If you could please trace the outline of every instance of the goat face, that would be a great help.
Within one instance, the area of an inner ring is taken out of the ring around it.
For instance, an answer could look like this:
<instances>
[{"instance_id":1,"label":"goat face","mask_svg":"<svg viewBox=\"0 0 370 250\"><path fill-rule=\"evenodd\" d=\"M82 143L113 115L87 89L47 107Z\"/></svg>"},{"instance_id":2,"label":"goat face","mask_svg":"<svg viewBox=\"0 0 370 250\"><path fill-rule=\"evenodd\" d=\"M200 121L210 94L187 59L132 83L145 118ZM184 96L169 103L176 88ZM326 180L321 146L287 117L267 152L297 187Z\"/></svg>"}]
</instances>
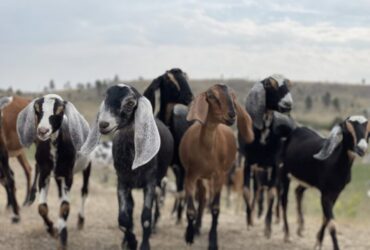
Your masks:
<instances>
[{"instance_id":1,"label":"goat face","mask_svg":"<svg viewBox=\"0 0 370 250\"><path fill-rule=\"evenodd\" d=\"M206 98L209 105L209 109L210 117L216 122L224 123L229 126L233 125L235 121L236 116L236 112L235 107L233 102L233 98L231 94L231 90L225 85L215 85L209 89L206 93Z\"/></svg>"},{"instance_id":2,"label":"goat face","mask_svg":"<svg viewBox=\"0 0 370 250\"><path fill-rule=\"evenodd\" d=\"M167 73L163 75L163 81L162 86L165 90L165 94L164 98L168 98L168 102L181 103L179 104L189 105L191 102L193 98L193 94L188 83L187 74L177 67L166 72Z\"/></svg>"},{"instance_id":3,"label":"goat face","mask_svg":"<svg viewBox=\"0 0 370 250\"><path fill-rule=\"evenodd\" d=\"M134 120L134 114L138 103L138 99L140 95L135 89L127 85L123 84L118 84L120 85L113 86L108 89L106 93L106 97L100 108L99 117L99 129L102 134L107 134L124 127L128 124Z\"/></svg>"},{"instance_id":4,"label":"goat face","mask_svg":"<svg viewBox=\"0 0 370 250\"><path fill-rule=\"evenodd\" d=\"M349 149L354 152L361 157L364 156L367 150L368 146L368 132L370 124L368 124L368 120L363 116L350 116L350 117L346 119L342 127L343 131L343 136L344 136L343 140L346 140L346 136L348 138L347 140L349 144Z\"/></svg>"},{"instance_id":5,"label":"goat face","mask_svg":"<svg viewBox=\"0 0 370 250\"><path fill-rule=\"evenodd\" d=\"M289 80L280 75L274 75L267 78L262 81L264 87L266 92L266 108L271 110L275 110L281 112L288 112L291 110L293 102L291 94L288 87L290 84Z\"/></svg>"},{"instance_id":6,"label":"goat face","mask_svg":"<svg viewBox=\"0 0 370 250\"><path fill-rule=\"evenodd\" d=\"M42 141L48 140L52 134L59 130L62 125L65 107L65 102L59 96L50 94L35 100L33 108L36 116L37 137Z\"/></svg>"}]
</instances>

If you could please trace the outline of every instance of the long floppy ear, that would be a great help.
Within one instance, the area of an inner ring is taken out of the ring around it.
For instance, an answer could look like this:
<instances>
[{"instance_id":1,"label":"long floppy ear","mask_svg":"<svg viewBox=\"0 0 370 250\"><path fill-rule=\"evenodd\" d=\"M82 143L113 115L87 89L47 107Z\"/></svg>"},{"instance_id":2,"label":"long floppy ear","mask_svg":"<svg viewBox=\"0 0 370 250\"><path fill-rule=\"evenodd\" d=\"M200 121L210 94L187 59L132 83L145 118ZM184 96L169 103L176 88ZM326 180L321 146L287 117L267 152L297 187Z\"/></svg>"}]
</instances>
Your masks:
<instances>
[{"instance_id":1,"label":"long floppy ear","mask_svg":"<svg viewBox=\"0 0 370 250\"><path fill-rule=\"evenodd\" d=\"M34 107L35 100L34 100L28 104L18 115L17 120L17 131L20 142L22 146L27 147L28 147L35 141L36 137L36 118L35 114Z\"/></svg>"},{"instance_id":2,"label":"long floppy ear","mask_svg":"<svg viewBox=\"0 0 370 250\"><path fill-rule=\"evenodd\" d=\"M248 144L253 142L254 140L253 123L251 118L247 111L243 108L237 100L236 96L233 93L233 100L236 111L237 117L237 127L239 132L243 138Z\"/></svg>"},{"instance_id":3,"label":"long floppy ear","mask_svg":"<svg viewBox=\"0 0 370 250\"><path fill-rule=\"evenodd\" d=\"M259 129L263 129L263 116L265 112L266 102L266 94L264 86L260 82L256 82L252 88L249 92L246 101L246 108L251 117L253 121L254 126Z\"/></svg>"},{"instance_id":4,"label":"long floppy ear","mask_svg":"<svg viewBox=\"0 0 370 250\"><path fill-rule=\"evenodd\" d=\"M13 97L9 97L5 96L3 97L1 97L0 100L0 110L2 109L11 103L13 99Z\"/></svg>"},{"instance_id":5,"label":"long floppy ear","mask_svg":"<svg viewBox=\"0 0 370 250\"><path fill-rule=\"evenodd\" d=\"M200 94L191 102L190 107L187 117L188 122L189 121L193 121L196 120L200 122L202 124L204 124L207 118L208 113L209 105L206 99L206 92L204 92Z\"/></svg>"},{"instance_id":6,"label":"long floppy ear","mask_svg":"<svg viewBox=\"0 0 370 250\"><path fill-rule=\"evenodd\" d=\"M155 105L156 101L155 96L155 92L160 86L160 82L161 80L159 76L158 78L154 79L150 85L147 88L144 92L143 94L150 102L151 103L153 112L155 111Z\"/></svg>"},{"instance_id":7,"label":"long floppy ear","mask_svg":"<svg viewBox=\"0 0 370 250\"><path fill-rule=\"evenodd\" d=\"M341 143L343 139L343 135L342 128L338 125L336 125L331 131L328 138L325 141L320 151L313 156L316 159L320 160L324 160L328 158L334 151L337 146Z\"/></svg>"},{"instance_id":8,"label":"long floppy ear","mask_svg":"<svg viewBox=\"0 0 370 250\"><path fill-rule=\"evenodd\" d=\"M146 97L139 97L137 108L135 114L135 123L134 127L135 131L134 133L135 155L132 167L133 170L149 162L158 152L160 148L161 141L160 136L152 110L152 106Z\"/></svg>"},{"instance_id":9,"label":"long floppy ear","mask_svg":"<svg viewBox=\"0 0 370 250\"><path fill-rule=\"evenodd\" d=\"M99 111L94 122L92 125L91 129L87 138L81 148L79 152L79 154L86 156L90 155L91 153L95 148L98 144L100 140L101 136L101 134L99 130L99 125L98 125L100 113ZM103 104L104 106L104 101L103 101L100 106L101 108Z\"/></svg>"},{"instance_id":10,"label":"long floppy ear","mask_svg":"<svg viewBox=\"0 0 370 250\"><path fill-rule=\"evenodd\" d=\"M90 129L88 123L83 116L82 116L71 102L66 102L65 105L65 109L64 113L67 118L67 124L63 123L63 129L68 129L68 131L71 137L72 142L76 150L79 151L82 146L86 140L89 134Z\"/></svg>"}]
</instances>

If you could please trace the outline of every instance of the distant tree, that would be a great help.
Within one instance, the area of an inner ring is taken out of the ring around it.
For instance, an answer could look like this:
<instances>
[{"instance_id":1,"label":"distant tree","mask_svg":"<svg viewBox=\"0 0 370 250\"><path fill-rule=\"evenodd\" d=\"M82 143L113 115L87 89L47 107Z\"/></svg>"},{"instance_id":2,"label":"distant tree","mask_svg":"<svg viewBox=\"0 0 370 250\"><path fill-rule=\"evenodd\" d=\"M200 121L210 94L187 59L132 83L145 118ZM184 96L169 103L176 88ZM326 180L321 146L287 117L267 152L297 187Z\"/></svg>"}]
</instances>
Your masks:
<instances>
[{"instance_id":1,"label":"distant tree","mask_svg":"<svg viewBox=\"0 0 370 250\"><path fill-rule=\"evenodd\" d=\"M100 80L96 80L95 85L95 87L97 91L97 95L101 96L100 95L102 94L103 85L102 87L102 82Z\"/></svg>"},{"instance_id":2,"label":"distant tree","mask_svg":"<svg viewBox=\"0 0 370 250\"><path fill-rule=\"evenodd\" d=\"M71 89L71 84L68 80L64 85L64 89L68 90Z\"/></svg>"},{"instance_id":3,"label":"distant tree","mask_svg":"<svg viewBox=\"0 0 370 250\"><path fill-rule=\"evenodd\" d=\"M115 75L113 80L114 84L116 84L120 82L119 76L117 74Z\"/></svg>"},{"instance_id":4,"label":"distant tree","mask_svg":"<svg viewBox=\"0 0 370 250\"><path fill-rule=\"evenodd\" d=\"M331 94L328 92L326 92L322 97L322 103L323 103L325 107L329 107L332 101L331 100Z\"/></svg>"},{"instance_id":5,"label":"distant tree","mask_svg":"<svg viewBox=\"0 0 370 250\"><path fill-rule=\"evenodd\" d=\"M43 89L44 94L45 93L48 93L49 91L49 89L46 85Z\"/></svg>"},{"instance_id":6,"label":"distant tree","mask_svg":"<svg viewBox=\"0 0 370 250\"><path fill-rule=\"evenodd\" d=\"M9 95L13 94L13 88L11 87L9 87L6 92L7 92L7 95Z\"/></svg>"},{"instance_id":7,"label":"distant tree","mask_svg":"<svg viewBox=\"0 0 370 250\"><path fill-rule=\"evenodd\" d=\"M313 106L313 102L311 96L307 96L305 100L305 106L306 110L310 111L311 110Z\"/></svg>"},{"instance_id":8,"label":"distant tree","mask_svg":"<svg viewBox=\"0 0 370 250\"><path fill-rule=\"evenodd\" d=\"M55 90L55 84L53 80L51 79L49 83L49 88L51 91Z\"/></svg>"},{"instance_id":9,"label":"distant tree","mask_svg":"<svg viewBox=\"0 0 370 250\"><path fill-rule=\"evenodd\" d=\"M86 83L86 89L91 89L91 83L87 82L89 83Z\"/></svg>"},{"instance_id":10,"label":"distant tree","mask_svg":"<svg viewBox=\"0 0 370 250\"><path fill-rule=\"evenodd\" d=\"M78 92L82 92L80 91L84 90L85 86L83 83L79 83L78 82L77 87Z\"/></svg>"},{"instance_id":11,"label":"distant tree","mask_svg":"<svg viewBox=\"0 0 370 250\"><path fill-rule=\"evenodd\" d=\"M16 90L15 94L19 96L22 96L23 94L23 92L22 91L18 89L19 90Z\"/></svg>"},{"instance_id":12,"label":"distant tree","mask_svg":"<svg viewBox=\"0 0 370 250\"><path fill-rule=\"evenodd\" d=\"M339 112L341 109L340 101L338 97L335 97L332 102L332 104L335 109L335 110Z\"/></svg>"},{"instance_id":13,"label":"distant tree","mask_svg":"<svg viewBox=\"0 0 370 250\"><path fill-rule=\"evenodd\" d=\"M143 76L139 76L138 79L138 81L144 81L144 77Z\"/></svg>"}]
</instances>

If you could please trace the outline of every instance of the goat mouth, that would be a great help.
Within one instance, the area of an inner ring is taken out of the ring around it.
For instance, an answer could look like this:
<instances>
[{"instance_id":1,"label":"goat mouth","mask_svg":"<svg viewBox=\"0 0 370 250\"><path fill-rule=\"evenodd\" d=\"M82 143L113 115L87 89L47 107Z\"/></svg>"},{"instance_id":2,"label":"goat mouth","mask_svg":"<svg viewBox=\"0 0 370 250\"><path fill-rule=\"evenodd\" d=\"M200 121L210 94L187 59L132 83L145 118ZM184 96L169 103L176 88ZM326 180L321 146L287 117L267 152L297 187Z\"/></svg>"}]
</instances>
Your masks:
<instances>
[{"instance_id":1,"label":"goat mouth","mask_svg":"<svg viewBox=\"0 0 370 250\"><path fill-rule=\"evenodd\" d=\"M37 136L39 140L43 141L47 141L50 137L50 135L48 135L38 134Z\"/></svg>"},{"instance_id":2,"label":"goat mouth","mask_svg":"<svg viewBox=\"0 0 370 250\"><path fill-rule=\"evenodd\" d=\"M362 149L358 147L356 147L355 146L354 151L358 156L363 157L365 154L365 150Z\"/></svg>"},{"instance_id":3,"label":"goat mouth","mask_svg":"<svg viewBox=\"0 0 370 250\"><path fill-rule=\"evenodd\" d=\"M291 106L285 105L279 105L279 112L286 113L286 112L290 112L292 108Z\"/></svg>"},{"instance_id":4,"label":"goat mouth","mask_svg":"<svg viewBox=\"0 0 370 250\"><path fill-rule=\"evenodd\" d=\"M235 121L235 118L231 119L225 119L225 124L229 126L233 125Z\"/></svg>"},{"instance_id":5,"label":"goat mouth","mask_svg":"<svg viewBox=\"0 0 370 250\"><path fill-rule=\"evenodd\" d=\"M109 134L117 129L117 126L116 126L112 128L102 129L100 129L100 133L104 135L105 135Z\"/></svg>"}]
</instances>

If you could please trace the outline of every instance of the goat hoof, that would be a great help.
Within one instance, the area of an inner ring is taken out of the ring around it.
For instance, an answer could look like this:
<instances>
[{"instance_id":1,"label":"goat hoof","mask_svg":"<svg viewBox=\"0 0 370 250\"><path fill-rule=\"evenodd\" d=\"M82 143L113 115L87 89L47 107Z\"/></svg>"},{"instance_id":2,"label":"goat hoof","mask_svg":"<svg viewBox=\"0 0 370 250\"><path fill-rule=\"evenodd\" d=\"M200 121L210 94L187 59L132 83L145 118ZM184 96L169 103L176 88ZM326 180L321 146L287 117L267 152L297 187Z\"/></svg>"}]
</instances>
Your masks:
<instances>
[{"instance_id":1,"label":"goat hoof","mask_svg":"<svg viewBox=\"0 0 370 250\"><path fill-rule=\"evenodd\" d=\"M48 228L47 231L51 237L56 238L58 238L59 235L58 234L57 229L52 226Z\"/></svg>"},{"instance_id":2,"label":"goat hoof","mask_svg":"<svg viewBox=\"0 0 370 250\"><path fill-rule=\"evenodd\" d=\"M314 250L321 250L322 248L322 243L318 242L317 242L314 247Z\"/></svg>"},{"instance_id":3,"label":"goat hoof","mask_svg":"<svg viewBox=\"0 0 370 250\"><path fill-rule=\"evenodd\" d=\"M271 228L265 228L264 233L265 237L268 239L272 238L271 237Z\"/></svg>"},{"instance_id":4,"label":"goat hoof","mask_svg":"<svg viewBox=\"0 0 370 250\"><path fill-rule=\"evenodd\" d=\"M18 215L14 215L11 220L12 223L14 224L18 224L20 221L20 216Z\"/></svg>"},{"instance_id":5,"label":"goat hoof","mask_svg":"<svg viewBox=\"0 0 370 250\"><path fill-rule=\"evenodd\" d=\"M84 227L84 217L82 217L79 213L78 217L78 221L77 226L78 230L82 230Z\"/></svg>"}]
</instances>

